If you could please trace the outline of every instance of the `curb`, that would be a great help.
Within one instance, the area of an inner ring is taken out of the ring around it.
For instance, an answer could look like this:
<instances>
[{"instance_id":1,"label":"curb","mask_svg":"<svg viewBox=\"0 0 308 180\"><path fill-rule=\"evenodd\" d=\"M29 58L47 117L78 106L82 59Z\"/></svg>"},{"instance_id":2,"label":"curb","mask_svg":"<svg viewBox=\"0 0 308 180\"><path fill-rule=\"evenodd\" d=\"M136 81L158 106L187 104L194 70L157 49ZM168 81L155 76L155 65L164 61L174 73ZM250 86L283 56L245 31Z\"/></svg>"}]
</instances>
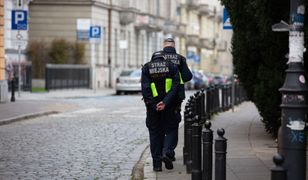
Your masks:
<instances>
[{"instance_id":1,"label":"curb","mask_svg":"<svg viewBox=\"0 0 308 180\"><path fill-rule=\"evenodd\" d=\"M149 155L149 149L150 145L148 144L143 151L138 161L134 166L132 171L131 178L133 180L143 180L144 178L144 168L146 161L146 160Z\"/></svg>"},{"instance_id":2,"label":"curb","mask_svg":"<svg viewBox=\"0 0 308 180\"><path fill-rule=\"evenodd\" d=\"M28 114L23 115L19 116L14 116L16 117L6 119L0 120L0 126L10 124L15 122L19 122L20 121L29 119L38 117L45 116L53 114L57 114L61 112L55 111L43 111L45 112L40 112Z\"/></svg>"},{"instance_id":3,"label":"curb","mask_svg":"<svg viewBox=\"0 0 308 180\"><path fill-rule=\"evenodd\" d=\"M142 153L139 160L138 161L135 165L132 171L131 179L134 180L142 180L145 178L150 180L151 179L156 179L156 173L152 171L152 161L150 151L150 145L148 144ZM179 125L179 130L184 125L184 121L181 121Z\"/></svg>"}]
</instances>

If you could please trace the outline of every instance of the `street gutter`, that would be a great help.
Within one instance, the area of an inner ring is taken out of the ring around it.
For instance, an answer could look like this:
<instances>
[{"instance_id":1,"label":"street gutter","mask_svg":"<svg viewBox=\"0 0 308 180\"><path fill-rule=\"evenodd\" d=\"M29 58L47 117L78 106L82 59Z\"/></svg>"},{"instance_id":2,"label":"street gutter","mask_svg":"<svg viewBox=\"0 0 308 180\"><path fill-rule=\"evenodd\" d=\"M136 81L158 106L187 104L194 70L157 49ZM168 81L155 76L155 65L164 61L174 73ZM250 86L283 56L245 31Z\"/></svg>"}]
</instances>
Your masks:
<instances>
[{"instance_id":1,"label":"street gutter","mask_svg":"<svg viewBox=\"0 0 308 180\"><path fill-rule=\"evenodd\" d=\"M19 116L16 116L11 118L0 120L0 126L10 124L16 122L22 121L25 120L39 117L44 116L50 115L53 114L57 114L61 112L55 111L42 111L44 112L39 112L35 113L27 114Z\"/></svg>"}]
</instances>

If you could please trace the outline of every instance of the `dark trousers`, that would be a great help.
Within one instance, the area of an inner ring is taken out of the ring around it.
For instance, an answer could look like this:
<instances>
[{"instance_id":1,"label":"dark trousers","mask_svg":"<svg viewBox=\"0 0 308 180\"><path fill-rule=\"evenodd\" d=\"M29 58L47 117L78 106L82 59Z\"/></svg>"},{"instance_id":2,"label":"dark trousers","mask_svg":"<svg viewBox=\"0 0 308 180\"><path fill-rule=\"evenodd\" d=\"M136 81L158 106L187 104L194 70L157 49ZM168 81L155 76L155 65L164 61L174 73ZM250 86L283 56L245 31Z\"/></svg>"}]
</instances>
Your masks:
<instances>
[{"instance_id":1,"label":"dark trousers","mask_svg":"<svg viewBox=\"0 0 308 180\"><path fill-rule=\"evenodd\" d=\"M159 112L154 110L147 110L146 125L149 131L150 144L150 148L153 161L153 166L156 167L161 167L162 163L162 158L161 160L165 133L163 123L163 112Z\"/></svg>"},{"instance_id":2,"label":"dark trousers","mask_svg":"<svg viewBox=\"0 0 308 180\"><path fill-rule=\"evenodd\" d=\"M177 104L170 112L169 111L166 117L168 117L167 122L168 122L167 125L168 125L165 130L165 136L164 145L163 154L171 158L175 157L175 151L174 151L177 146L178 142L178 131L179 123L181 120L181 104Z\"/></svg>"},{"instance_id":3,"label":"dark trousers","mask_svg":"<svg viewBox=\"0 0 308 180\"><path fill-rule=\"evenodd\" d=\"M163 150L163 154L171 158L175 156L175 151L174 151L178 143L178 128L174 128L176 127L172 128L168 128L170 129L166 130L165 135L164 146Z\"/></svg>"},{"instance_id":4,"label":"dark trousers","mask_svg":"<svg viewBox=\"0 0 308 180\"><path fill-rule=\"evenodd\" d=\"M150 143L150 147L151 153L153 160L153 167L160 167L162 163L162 157L163 153L169 156L174 157L174 150L177 145L178 139L178 125L180 121L180 112L178 112L176 105L171 107L167 108L163 111L157 111L148 109L147 112L146 125L149 131Z\"/></svg>"}]
</instances>

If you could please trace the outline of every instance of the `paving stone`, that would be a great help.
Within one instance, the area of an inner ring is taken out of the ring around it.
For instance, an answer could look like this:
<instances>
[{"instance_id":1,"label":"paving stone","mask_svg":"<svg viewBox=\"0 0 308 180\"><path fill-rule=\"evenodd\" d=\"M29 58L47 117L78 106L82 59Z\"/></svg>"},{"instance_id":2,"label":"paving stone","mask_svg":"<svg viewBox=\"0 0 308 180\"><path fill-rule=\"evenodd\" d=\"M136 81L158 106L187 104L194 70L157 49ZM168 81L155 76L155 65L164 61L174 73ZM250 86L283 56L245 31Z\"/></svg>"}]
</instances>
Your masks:
<instances>
[{"instance_id":1,"label":"paving stone","mask_svg":"<svg viewBox=\"0 0 308 180\"><path fill-rule=\"evenodd\" d=\"M145 111L144 104L140 99L140 95L134 95L130 96L117 96L82 99L74 99L62 100L81 109L60 114L37 118L2 126L0 126L0 141L2 144L0 147L0 165L4 164L0 169L7 174L0 175L0 179L3 177L19 177L37 179L72 179L76 178L81 179L111 179L113 180L117 178L130 179L132 169L144 149L148 144L148 133L145 123ZM119 111L126 112L114 114L115 108Z\"/></svg>"}]
</instances>

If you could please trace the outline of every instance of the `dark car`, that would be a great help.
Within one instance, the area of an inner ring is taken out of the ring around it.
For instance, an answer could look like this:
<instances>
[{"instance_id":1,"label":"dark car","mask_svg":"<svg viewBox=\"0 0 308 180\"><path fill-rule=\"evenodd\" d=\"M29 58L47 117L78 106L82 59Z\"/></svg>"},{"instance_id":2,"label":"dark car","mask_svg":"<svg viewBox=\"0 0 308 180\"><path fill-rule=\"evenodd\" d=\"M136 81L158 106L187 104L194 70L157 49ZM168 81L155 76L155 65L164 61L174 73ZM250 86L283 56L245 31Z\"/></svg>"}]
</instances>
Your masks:
<instances>
[{"instance_id":1,"label":"dark car","mask_svg":"<svg viewBox=\"0 0 308 180\"><path fill-rule=\"evenodd\" d=\"M205 75L201 73L196 71L192 71L193 77L190 81L185 83L185 89L191 90L194 89L198 89L196 90L200 89L205 88L208 86L208 79Z\"/></svg>"},{"instance_id":2,"label":"dark car","mask_svg":"<svg viewBox=\"0 0 308 180\"><path fill-rule=\"evenodd\" d=\"M213 84L217 85L221 85L225 83L225 78L221 76L214 76L213 79Z\"/></svg>"}]
</instances>

